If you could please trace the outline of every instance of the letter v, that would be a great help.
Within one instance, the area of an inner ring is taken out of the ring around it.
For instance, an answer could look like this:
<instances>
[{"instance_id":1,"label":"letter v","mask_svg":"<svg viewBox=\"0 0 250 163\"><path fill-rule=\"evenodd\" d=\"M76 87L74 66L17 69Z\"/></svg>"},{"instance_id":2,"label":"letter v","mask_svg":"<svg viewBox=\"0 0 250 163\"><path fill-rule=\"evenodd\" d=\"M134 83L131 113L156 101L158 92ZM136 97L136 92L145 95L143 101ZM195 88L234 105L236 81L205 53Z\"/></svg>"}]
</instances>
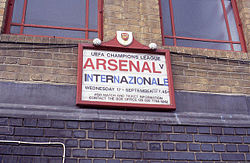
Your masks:
<instances>
[{"instance_id":1,"label":"letter v","mask_svg":"<svg viewBox=\"0 0 250 163\"><path fill-rule=\"evenodd\" d=\"M159 64L160 68L163 69L164 64Z\"/></svg>"}]
</instances>

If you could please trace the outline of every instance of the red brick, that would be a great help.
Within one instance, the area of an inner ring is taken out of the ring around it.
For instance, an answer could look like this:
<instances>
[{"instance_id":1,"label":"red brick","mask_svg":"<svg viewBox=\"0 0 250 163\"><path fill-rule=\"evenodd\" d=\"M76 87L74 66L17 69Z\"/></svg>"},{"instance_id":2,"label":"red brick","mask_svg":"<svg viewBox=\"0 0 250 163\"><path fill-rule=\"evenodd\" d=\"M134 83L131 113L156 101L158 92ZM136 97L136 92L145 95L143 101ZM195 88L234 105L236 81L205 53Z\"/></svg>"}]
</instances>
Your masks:
<instances>
[{"instance_id":1,"label":"red brick","mask_svg":"<svg viewBox=\"0 0 250 163\"><path fill-rule=\"evenodd\" d=\"M244 66L239 67L235 67L232 69L236 72L243 73L248 73L249 75L250 71L250 66L246 65L247 66L242 67Z\"/></svg>"},{"instance_id":2,"label":"red brick","mask_svg":"<svg viewBox=\"0 0 250 163\"><path fill-rule=\"evenodd\" d=\"M228 65L228 63L229 65L228 60L224 60L218 59L217 62L219 64Z\"/></svg>"},{"instance_id":3,"label":"red brick","mask_svg":"<svg viewBox=\"0 0 250 163\"><path fill-rule=\"evenodd\" d=\"M197 71L191 70L184 70L184 74L187 76L195 76L196 72Z\"/></svg>"},{"instance_id":4,"label":"red brick","mask_svg":"<svg viewBox=\"0 0 250 163\"><path fill-rule=\"evenodd\" d=\"M250 88L244 88L243 91L244 94L248 94L249 96L250 92Z\"/></svg>"},{"instance_id":5,"label":"red brick","mask_svg":"<svg viewBox=\"0 0 250 163\"><path fill-rule=\"evenodd\" d=\"M30 81L30 74L18 73L16 75L16 80L19 81Z\"/></svg>"},{"instance_id":6,"label":"red brick","mask_svg":"<svg viewBox=\"0 0 250 163\"><path fill-rule=\"evenodd\" d=\"M58 83L69 83L69 77L65 75L56 75L55 82Z\"/></svg>"},{"instance_id":7,"label":"red brick","mask_svg":"<svg viewBox=\"0 0 250 163\"><path fill-rule=\"evenodd\" d=\"M69 48L61 48L60 47L59 52L64 53L73 53L73 49L71 47Z\"/></svg>"},{"instance_id":8,"label":"red brick","mask_svg":"<svg viewBox=\"0 0 250 163\"><path fill-rule=\"evenodd\" d=\"M213 78L219 78L220 74L220 73L212 71L210 72L208 72L208 77ZM230 74L229 73L229 75L230 75Z\"/></svg>"},{"instance_id":9,"label":"red brick","mask_svg":"<svg viewBox=\"0 0 250 163\"><path fill-rule=\"evenodd\" d=\"M52 54L50 53L41 52L37 52L25 51L24 54L24 56L28 58L41 59L52 59Z\"/></svg>"},{"instance_id":10,"label":"red brick","mask_svg":"<svg viewBox=\"0 0 250 163\"><path fill-rule=\"evenodd\" d=\"M232 80L233 79L243 79L242 75L238 73L231 73Z\"/></svg>"},{"instance_id":11,"label":"red brick","mask_svg":"<svg viewBox=\"0 0 250 163\"><path fill-rule=\"evenodd\" d=\"M204 70L212 70L212 66L209 64L195 64L197 63L194 64L190 63L189 66L189 68L193 69Z\"/></svg>"},{"instance_id":12,"label":"red brick","mask_svg":"<svg viewBox=\"0 0 250 163\"><path fill-rule=\"evenodd\" d=\"M18 60L18 64L21 65L31 65L31 59L25 58L21 58Z\"/></svg>"},{"instance_id":13,"label":"red brick","mask_svg":"<svg viewBox=\"0 0 250 163\"><path fill-rule=\"evenodd\" d=\"M42 77L43 81L48 82L56 82L56 76L52 74L42 74Z\"/></svg>"},{"instance_id":14,"label":"red brick","mask_svg":"<svg viewBox=\"0 0 250 163\"><path fill-rule=\"evenodd\" d=\"M181 62L174 62L176 63L172 63L173 68L174 67L187 68L188 68L188 64Z\"/></svg>"},{"instance_id":15,"label":"red brick","mask_svg":"<svg viewBox=\"0 0 250 163\"><path fill-rule=\"evenodd\" d=\"M192 77L191 79L191 83L202 84L204 84L205 85L209 83L209 80L207 78L203 78L199 77L200 78L196 77Z\"/></svg>"},{"instance_id":16,"label":"red brick","mask_svg":"<svg viewBox=\"0 0 250 163\"><path fill-rule=\"evenodd\" d=\"M242 75L244 80L250 80L250 75L248 74L244 74Z\"/></svg>"},{"instance_id":17,"label":"red brick","mask_svg":"<svg viewBox=\"0 0 250 163\"><path fill-rule=\"evenodd\" d=\"M77 68L78 66L78 62L72 62L72 68Z\"/></svg>"},{"instance_id":18,"label":"red brick","mask_svg":"<svg viewBox=\"0 0 250 163\"><path fill-rule=\"evenodd\" d=\"M206 59L206 62L210 64L217 64L217 60L213 59Z\"/></svg>"},{"instance_id":19,"label":"red brick","mask_svg":"<svg viewBox=\"0 0 250 163\"><path fill-rule=\"evenodd\" d=\"M77 76L68 76L69 80L69 83L72 84L76 84L77 82Z\"/></svg>"},{"instance_id":20,"label":"red brick","mask_svg":"<svg viewBox=\"0 0 250 163\"><path fill-rule=\"evenodd\" d=\"M0 63L4 63L6 59L6 57L0 56Z\"/></svg>"},{"instance_id":21,"label":"red brick","mask_svg":"<svg viewBox=\"0 0 250 163\"><path fill-rule=\"evenodd\" d=\"M72 66L72 62L68 62L64 61L65 62L58 62L59 67L66 68L71 68Z\"/></svg>"},{"instance_id":22,"label":"red brick","mask_svg":"<svg viewBox=\"0 0 250 163\"><path fill-rule=\"evenodd\" d=\"M208 88L208 86L203 84L199 84L189 83L185 83L185 89L184 90L194 91L198 91L205 92L209 91Z\"/></svg>"},{"instance_id":23,"label":"red brick","mask_svg":"<svg viewBox=\"0 0 250 163\"><path fill-rule=\"evenodd\" d=\"M31 66L45 66L45 61L43 60L32 60L31 64L33 65Z\"/></svg>"},{"instance_id":24,"label":"red brick","mask_svg":"<svg viewBox=\"0 0 250 163\"><path fill-rule=\"evenodd\" d=\"M181 56L175 55L171 55L171 61L183 61L183 57Z\"/></svg>"},{"instance_id":25,"label":"red brick","mask_svg":"<svg viewBox=\"0 0 250 163\"><path fill-rule=\"evenodd\" d=\"M77 61L78 57L77 55L69 54L55 53L53 55L53 59L58 60L63 60L66 61L64 60L69 61Z\"/></svg>"},{"instance_id":26,"label":"red brick","mask_svg":"<svg viewBox=\"0 0 250 163\"><path fill-rule=\"evenodd\" d=\"M233 69L233 67L231 66L221 65L217 64L219 65L213 65L212 68L214 71L229 71Z\"/></svg>"},{"instance_id":27,"label":"red brick","mask_svg":"<svg viewBox=\"0 0 250 163\"><path fill-rule=\"evenodd\" d=\"M22 67L17 65L6 65L6 71L11 72L18 72L22 71Z\"/></svg>"},{"instance_id":28,"label":"red brick","mask_svg":"<svg viewBox=\"0 0 250 163\"><path fill-rule=\"evenodd\" d=\"M194 62L194 58L190 57L183 57L184 62Z\"/></svg>"},{"instance_id":29,"label":"red brick","mask_svg":"<svg viewBox=\"0 0 250 163\"><path fill-rule=\"evenodd\" d=\"M40 74L32 74L31 77L32 80L35 81L42 81L42 75Z\"/></svg>"},{"instance_id":30,"label":"red brick","mask_svg":"<svg viewBox=\"0 0 250 163\"><path fill-rule=\"evenodd\" d=\"M5 52L5 55L15 57L20 57L24 56L23 51L13 50L8 50L6 54Z\"/></svg>"},{"instance_id":31,"label":"red brick","mask_svg":"<svg viewBox=\"0 0 250 163\"><path fill-rule=\"evenodd\" d=\"M14 72L4 72L0 71L0 79L13 80L17 79L16 78L16 73Z\"/></svg>"},{"instance_id":32,"label":"red brick","mask_svg":"<svg viewBox=\"0 0 250 163\"><path fill-rule=\"evenodd\" d=\"M53 68L52 74L53 72L53 74L68 75L77 75L77 70L75 69L61 68Z\"/></svg>"},{"instance_id":33,"label":"red brick","mask_svg":"<svg viewBox=\"0 0 250 163\"><path fill-rule=\"evenodd\" d=\"M205 77L207 76L207 71L196 71L196 76Z\"/></svg>"},{"instance_id":34,"label":"red brick","mask_svg":"<svg viewBox=\"0 0 250 163\"><path fill-rule=\"evenodd\" d=\"M221 79L226 78L231 78L231 73L224 72L220 72L222 73L219 73L220 78L223 78Z\"/></svg>"},{"instance_id":35,"label":"red brick","mask_svg":"<svg viewBox=\"0 0 250 163\"><path fill-rule=\"evenodd\" d=\"M184 76L177 75L173 76L174 83L175 82L180 82L184 83L188 81L190 81L190 77Z\"/></svg>"},{"instance_id":36,"label":"red brick","mask_svg":"<svg viewBox=\"0 0 250 163\"><path fill-rule=\"evenodd\" d=\"M232 87L231 90L232 93L240 93L244 92L244 88L240 87Z\"/></svg>"},{"instance_id":37,"label":"red brick","mask_svg":"<svg viewBox=\"0 0 250 163\"><path fill-rule=\"evenodd\" d=\"M195 62L198 63L205 63L206 61L206 59L204 58L195 58Z\"/></svg>"},{"instance_id":38,"label":"red brick","mask_svg":"<svg viewBox=\"0 0 250 163\"><path fill-rule=\"evenodd\" d=\"M17 64L17 63L19 59L20 58L14 58L10 57L12 58L7 57L5 61L5 64Z\"/></svg>"},{"instance_id":39,"label":"red brick","mask_svg":"<svg viewBox=\"0 0 250 163\"><path fill-rule=\"evenodd\" d=\"M208 91L212 92L225 93L230 93L231 91L231 87L227 86L221 86L215 85L217 86L208 86Z\"/></svg>"}]
</instances>

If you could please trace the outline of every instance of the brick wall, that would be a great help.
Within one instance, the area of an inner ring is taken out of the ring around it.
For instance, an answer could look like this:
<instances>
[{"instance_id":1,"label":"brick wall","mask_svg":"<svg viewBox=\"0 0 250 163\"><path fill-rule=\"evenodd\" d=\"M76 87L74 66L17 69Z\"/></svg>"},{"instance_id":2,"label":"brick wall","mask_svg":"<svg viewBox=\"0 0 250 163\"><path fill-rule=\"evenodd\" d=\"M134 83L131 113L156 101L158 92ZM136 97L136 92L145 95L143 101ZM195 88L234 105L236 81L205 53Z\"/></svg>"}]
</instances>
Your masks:
<instances>
[{"instance_id":1,"label":"brick wall","mask_svg":"<svg viewBox=\"0 0 250 163\"><path fill-rule=\"evenodd\" d=\"M240 93L246 94L250 94L249 62L240 61L205 57L199 56L194 56L183 54L172 54L172 69L173 73L174 85L175 90L182 90L195 91L206 92L225 93L242 94Z\"/></svg>"},{"instance_id":2,"label":"brick wall","mask_svg":"<svg viewBox=\"0 0 250 163\"><path fill-rule=\"evenodd\" d=\"M231 51L212 50L195 48L175 47L162 46L161 38L160 21L158 0L148 0L146 4L143 0L131 1L133 0L122 0L118 1L112 0L104 0L104 40L106 41L112 39L115 35L115 31L120 30L124 30L133 31L136 39L143 44L147 45L151 42L157 43L160 48L164 48L169 49L173 52L204 55L211 57L225 58L238 59L248 60L250 53L230 52ZM243 27L244 35L246 42L247 48L250 49L249 43L250 35L249 37L250 25L249 19L250 17L250 9L248 0L237 0L237 4L239 9L240 17Z\"/></svg>"},{"instance_id":3,"label":"brick wall","mask_svg":"<svg viewBox=\"0 0 250 163\"><path fill-rule=\"evenodd\" d=\"M237 0L238 9L239 11L239 15L241 19L243 29L246 43L247 47L249 53L250 49L250 4L249 0Z\"/></svg>"},{"instance_id":4,"label":"brick wall","mask_svg":"<svg viewBox=\"0 0 250 163\"><path fill-rule=\"evenodd\" d=\"M176 90L207 92L217 93L240 94L249 94L250 85L249 84L249 53L236 52L195 48L173 47L160 46L161 40L160 21L158 9L158 0L151 0L145 4L142 0L135 1L129 0L113 1L115 0L104 0L104 41L112 39L115 35L115 30L125 30L132 31L137 40L146 45L152 42L156 42L160 48L170 49L171 53L174 82L174 86ZM0 81L7 81L58 84L76 84L77 74L77 43L86 42L92 43L89 41L79 41L66 39L20 36L2 34L0 38L2 42L0 45ZM237 2L242 22L246 43L249 49L250 26L249 23L250 9L248 0L243 0ZM5 8L6 0L1 0L0 10ZM1 17L4 19L4 15Z\"/></svg>"},{"instance_id":5,"label":"brick wall","mask_svg":"<svg viewBox=\"0 0 250 163\"><path fill-rule=\"evenodd\" d=\"M111 39L115 36L115 31L120 30L124 30L133 31L134 34L137 40L146 45L152 42L156 42L159 46L162 45L161 38L160 19L159 15L159 11L158 0L148 0L146 4L143 0L132 1L134 0L122 0L118 1L112 0L104 0L104 25L103 23L104 31L104 41L107 41ZM248 51L250 51L250 5L248 0L236 0L238 5L239 13L240 18L242 23L244 34L245 39ZM3 30L5 22L6 8L8 0L0 0L0 28ZM187 53L196 53L198 49L194 48L171 47L167 47L173 51L184 51ZM206 55L210 55L209 53L213 53L212 55L220 56L221 51L215 51L199 50ZM249 58L249 54L242 58ZM236 52L232 54L233 55L237 54ZM56 41L59 43L61 41Z\"/></svg>"},{"instance_id":6,"label":"brick wall","mask_svg":"<svg viewBox=\"0 0 250 163\"><path fill-rule=\"evenodd\" d=\"M66 147L66 163L89 163L93 160L94 163L129 162L151 162L158 163L180 161L215 161L219 162L234 161L238 161L243 162L250 161L250 128L215 127L199 126L180 126L152 123L139 123L83 121L69 121L42 119L0 118L0 139L27 141L44 142L48 141L65 143ZM24 145L20 145L7 143L0 143L0 163L12 162L18 162L17 159L22 163L44 162L49 161L55 163L60 163L63 152L62 147L58 146Z\"/></svg>"},{"instance_id":7,"label":"brick wall","mask_svg":"<svg viewBox=\"0 0 250 163\"><path fill-rule=\"evenodd\" d=\"M54 115L49 115L49 108L36 106L32 109L26 106L14 104L16 108L7 107L9 111L3 112L4 104L0 108L0 140L11 140L41 142L61 142L66 144L66 163L114 163L119 162L126 163L149 162L156 163L179 162L204 162L208 161L221 162L250 162L250 129L248 124L245 128L236 125L238 121L250 120L247 115L249 111L248 104L239 105L244 112L238 112L228 107L219 110L217 117L213 117L217 112L211 113L219 108L215 107L202 114L199 107L194 109L199 112L195 114L200 120L188 117L193 113L186 113L183 117L197 120L197 125L180 125L176 122L169 125L154 118L154 121L146 123L143 111L139 122L132 122L128 120L121 122L104 120L100 110L96 111L96 120L80 121L58 120L57 114L65 114L71 116L66 107L67 114L56 109ZM125 30L132 31L136 39L143 44L147 45L152 42L156 42L160 48L170 49L175 90L230 94L244 94L247 100L250 93L249 63L250 53L250 0L237 0L246 42L248 53L206 49L161 46L161 36L158 0L147 0L147 4L142 0L104 0L104 42L114 38L116 30ZM24 87L21 83L58 84L75 86L77 77L77 43L91 43L91 41L81 41L55 38L20 36L0 34L0 81L8 81L18 83L20 87ZM58 145L30 145L11 143L0 143L0 163L16 162L27 163L51 162L56 163L62 162L62 147ZM2 30L4 26L6 0L0 0L0 26ZM170 117L175 117L179 122L178 112L165 114L167 118L166 122L171 122ZM211 121L218 120L218 116L220 121L225 121L224 125L211 126ZM232 119L231 112L227 112L227 109L238 114L236 119ZM29 92L37 90L30 86L26 86L30 90L19 89ZM44 116L38 115L37 110L43 112L48 111ZM23 118L29 112L33 119ZM229 121L237 126L229 128ZM88 115L82 107L82 114ZM187 111L185 106L180 111ZM230 113L224 117L220 111L225 114ZM133 115L133 111L127 113ZM189 98L191 104L193 99ZM184 97L180 99L188 100ZM199 122L204 126L199 126ZM19 118L10 118L14 116ZM202 118L206 119L201 122ZM72 109L80 109L76 107Z\"/></svg>"},{"instance_id":8,"label":"brick wall","mask_svg":"<svg viewBox=\"0 0 250 163\"><path fill-rule=\"evenodd\" d=\"M4 26L6 11L5 7L6 9L7 0L0 0L0 26L1 32L3 30Z\"/></svg>"},{"instance_id":9,"label":"brick wall","mask_svg":"<svg viewBox=\"0 0 250 163\"><path fill-rule=\"evenodd\" d=\"M65 43L61 44L55 44L59 39L55 39L34 37L5 35L1 35L1 39L10 41L11 43L0 44L2 50L0 50L0 79L6 81L33 82L59 84L76 84L77 78L77 41L67 40L60 39ZM225 93L242 94L250 94L249 75L250 70L248 61L232 59L212 57L196 54L190 54L179 52L180 53L172 52L171 56L174 82L174 86L176 90L198 91L203 92ZM16 44L15 39L22 40L24 44ZM35 44L38 42L45 43L45 45ZM226 51L221 51L221 56L223 53L227 55Z\"/></svg>"},{"instance_id":10,"label":"brick wall","mask_svg":"<svg viewBox=\"0 0 250 163\"><path fill-rule=\"evenodd\" d=\"M131 31L133 32L134 36L137 40L143 44L147 45L152 42L154 42L161 46L161 33L160 22L159 11L158 0L148 0L146 4L144 0L118 0L120 1L114 0L104 0L104 42L114 38L116 33L115 32L120 30Z\"/></svg>"},{"instance_id":11,"label":"brick wall","mask_svg":"<svg viewBox=\"0 0 250 163\"><path fill-rule=\"evenodd\" d=\"M40 82L47 83L55 83L76 84L77 68L77 61L78 55L77 42L75 41L73 45L70 40L61 40L65 42L62 44L54 44L53 42L54 40L49 38L29 37L20 36L2 35L0 40L7 40L12 43L0 43L0 79L10 81ZM23 44L16 44L15 39L22 40ZM45 44L39 45L33 44L36 42L43 43Z\"/></svg>"}]
</instances>

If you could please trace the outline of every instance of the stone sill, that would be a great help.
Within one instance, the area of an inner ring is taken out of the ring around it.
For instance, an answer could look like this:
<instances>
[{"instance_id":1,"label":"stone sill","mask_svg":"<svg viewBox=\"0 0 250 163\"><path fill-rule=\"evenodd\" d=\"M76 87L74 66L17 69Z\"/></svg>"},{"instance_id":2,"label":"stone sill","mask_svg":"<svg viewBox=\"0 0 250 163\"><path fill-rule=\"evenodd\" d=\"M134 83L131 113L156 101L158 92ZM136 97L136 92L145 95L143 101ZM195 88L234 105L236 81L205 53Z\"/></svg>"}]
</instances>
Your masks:
<instances>
[{"instance_id":1,"label":"stone sill","mask_svg":"<svg viewBox=\"0 0 250 163\"><path fill-rule=\"evenodd\" d=\"M159 48L168 49L172 52L176 53L180 53L193 55L197 55L221 59L219 58L241 61L249 61L250 59L250 52L246 53L242 52L237 52L226 50L205 49L199 48L182 47L164 46L159 45L158 44ZM33 43L57 44L71 44L86 43L90 43L91 45L92 41L90 40L82 40L63 38L42 37L29 36L19 35L5 34L1 34L0 36L0 40L6 42L14 42L18 44L18 42Z\"/></svg>"},{"instance_id":2,"label":"stone sill","mask_svg":"<svg viewBox=\"0 0 250 163\"><path fill-rule=\"evenodd\" d=\"M91 121L98 121L121 122L128 122L162 124L175 125L181 125L204 126L214 126L237 127L250 127L250 115L234 114L232 115L224 114L185 112L180 113L170 112L157 112L135 111L103 110L86 108L70 107L62 106L52 106L32 105L14 104L10 104L0 103L0 117L25 118L29 118L52 119L56 120Z\"/></svg>"},{"instance_id":3,"label":"stone sill","mask_svg":"<svg viewBox=\"0 0 250 163\"><path fill-rule=\"evenodd\" d=\"M170 52L194 55L198 55L212 58L225 59L241 61L250 61L250 52L246 53L247 52L238 52L226 50L207 49L200 48L182 47L164 46L162 48L171 50L170 51Z\"/></svg>"},{"instance_id":4,"label":"stone sill","mask_svg":"<svg viewBox=\"0 0 250 163\"><path fill-rule=\"evenodd\" d=\"M19 42L22 43L36 43L53 44L71 44L86 43L90 43L93 41L89 40L81 40L77 39L63 38L43 37L35 36L15 35L11 34L1 34L0 36L0 40L6 42L14 42L18 44Z\"/></svg>"}]
</instances>

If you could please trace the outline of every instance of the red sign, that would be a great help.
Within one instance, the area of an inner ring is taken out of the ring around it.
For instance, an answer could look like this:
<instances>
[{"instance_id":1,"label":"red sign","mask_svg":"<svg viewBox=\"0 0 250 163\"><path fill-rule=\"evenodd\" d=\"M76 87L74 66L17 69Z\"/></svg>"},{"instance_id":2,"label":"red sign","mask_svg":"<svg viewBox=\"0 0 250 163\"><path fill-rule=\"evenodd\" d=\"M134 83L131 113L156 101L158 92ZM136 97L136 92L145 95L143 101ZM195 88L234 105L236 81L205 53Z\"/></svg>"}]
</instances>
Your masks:
<instances>
[{"instance_id":1,"label":"red sign","mask_svg":"<svg viewBox=\"0 0 250 163\"><path fill-rule=\"evenodd\" d=\"M175 103L171 67L170 58L170 54L168 50L158 50L154 51L140 44L135 39L132 44L125 48L120 45L116 40L111 40L110 42L102 44L101 46L96 47L91 45L83 44L79 44L78 71L77 98L77 104L82 105L104 107L135 108L158 109L175 109Z\"/></svg>"}]
</instances>

